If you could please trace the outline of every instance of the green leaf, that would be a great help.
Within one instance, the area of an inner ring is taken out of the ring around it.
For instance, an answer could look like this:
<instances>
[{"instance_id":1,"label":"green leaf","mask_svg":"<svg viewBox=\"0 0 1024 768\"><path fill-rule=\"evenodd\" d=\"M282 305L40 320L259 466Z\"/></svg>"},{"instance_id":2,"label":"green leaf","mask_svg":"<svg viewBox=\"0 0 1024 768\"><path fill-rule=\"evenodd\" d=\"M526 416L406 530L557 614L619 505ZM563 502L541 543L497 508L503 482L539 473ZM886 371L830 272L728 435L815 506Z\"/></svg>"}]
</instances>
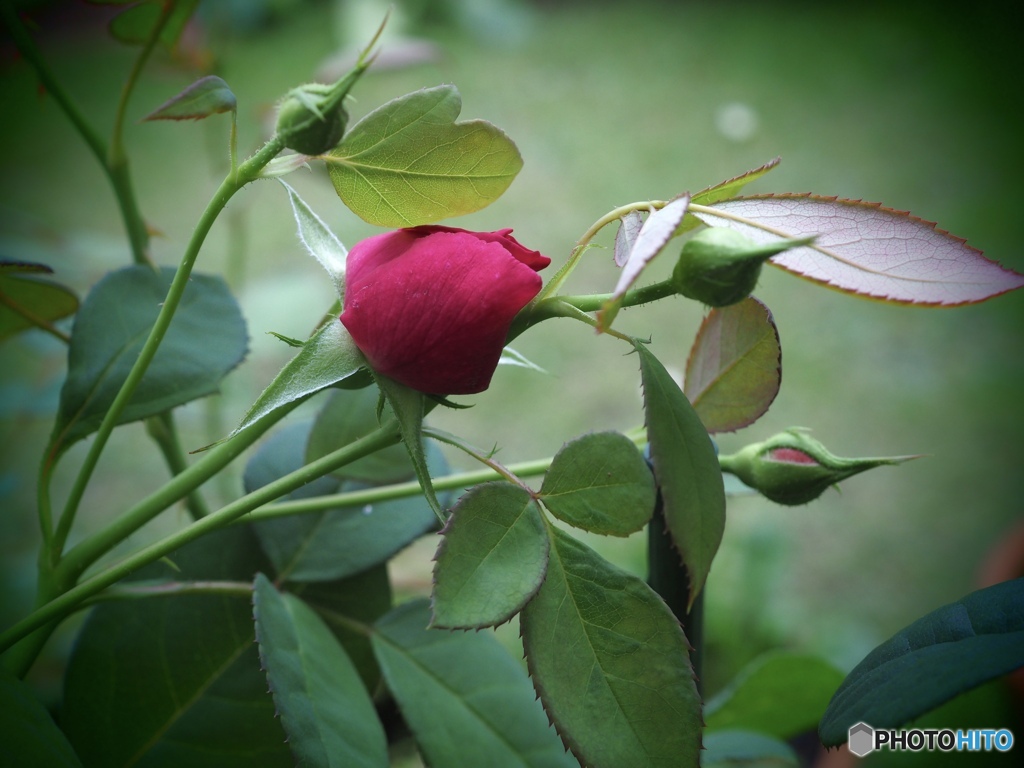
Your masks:
<instances>
[{"instance_id":1,"label":"green leaf","mask_svg":"<svg viewBox=\"0 0 1024 768\"><path fill-rule=\"evenodd\" d=\"M781 380L781 349L778 331L769 309L755 298L749 297L736 304L712 310L701 325L687 361L683 390L707 430L712 433L733 431L750 425L767 411L779 391Z\"/></svg>"},{"instance_id":2,"label":"green leaf","mask_svg":"<svg viewBox=\"0 0 1024 768\"><path fill-rule=\"evenodd\" d=\"M0 340L4 339L26 329L48 325L54 321L72 314L77 310L79 305L77 297L71 290L57 283L36 277L37 273L48 273L53 271L43 265L4 262L0 262Z\"/></svg>"},{"instance_id":3,"label":"green leaf","mask_svg":"<svg viewBox=\"0 0 1024 768\"><path fill-rule=\"evenodd\" d=\"M342 323L336 318L331 318L314 333L292 360L288 362L250 408L238 426L229 436L233 436L283 406L316 393L356 375L366 363L361 353Z\"/></svg>"},{"instance_id":4,"label":"green leaf","mask_svg":"<svg viewBox=\"0 0 1024 768\"><path fill-rule=\"evenodd\" d=\"M192 768L283 768L293 764L259 664L249 599L222 596L182 595L108 603L94 608L78 636L66 673L62 725L84 764L93 767L133 765L142 768L186 765ZM140 571L139 578L251 581L255 572L267 568L249 529L234 527L207 535L170 557L181 573L160 562Z\"/></svg>"},{"instance_id":5,"label":"green leaf","mask_svg":"<svg viewBox=\"0 0 1024 768\"><path fill-rule=\"evenodd\" d=\"M946 605L920 618L876 648L851 671L833 697L819 725L819 734L826 747L845 743L849 727L862 721L876 728L897 728L962 693L1024 665L1024 577L973 592L960 600Z\"/></svg>"},{"instance_id":6,"label":"green leaf","mask_svg":"<svg viewBox=\"0 0 1024 768\"><path fill-rule=\"evenodd\" d=\"M413 465L414 471L430 507L443 525L445 514L438 500L434 490L424 448L422 435L425 401L425 395L385 376L372 371L373 376L386 402L391 408L399 424L402 439Z\"/></svg>"},{"instance_id":7,"label":"green leaf","mask_svg":"<svg viewBox=\"0 0 1024 768\"><path fill-rule=\"evenodd\" d=\"M750 183L759 179L779 165L781 158L777 157L759 167L727 180L711 186L693 195L692 203L704 205L711 205L717 202L736 197L743 187Z\"/></svg>"},{"instance_id":8,"label":"green leaf","mask_svg":"<svg viewBox=\"0 0 1024 768\"><path fill-rule=\"evenodd\" d=\"M107 274L87 295L76 317L69 348L67 378L61 392L59 411L51 442L60 451L97 429L128 375L156 319L174 275L174 269L133 266ZM243 360L247 350L247 333L241 311L222 278L193 273L173 320L149 368L119 418L121 424L152 416L217 391L221 379Z\"/></svg>"},{"instance_id":9,"label":"green leaf","mask_svg":"<svg viewBox=\"0 0 1024 768\"><path fill-rule=\"evenodd\" d=\"M626 536L642 528L652 516L656 500L656 488L652 474L636 445L622 434L615 432L602 432L585 435L565 444L556 455L543 481L539 498L552 514L571 525L591 532L608 535Z\"/></svg>"},{"instance_id":10,"label":"green leaf","mask_svg":"<svg viewBox=\"0 0 1024 768\"><path fill-rule=\"evenodd\" d=\"M701 742L701 705L688 655L688 644L677 620L661 599L640 579L613 566L584 545L557 529L550 529L553 537L547 576L542 587L521 613L521 630L531 676L548 713L564 741L583 765L599 768L647 768L651 766L697 765Z\"/></svg>"},{"instance_id":11,"label":"green leaf","mask_svg":"<svg viewBox=\"0 0 1024 768\"><path fill-rule=\"evenodd\" d=\"M647 430L655 476L663 498L666 523L690 576L689 601L690 606L703 586L724 532L725 514L725 496L722 475L712 441L688 400L657 358L640 342L635 346L640 357Z\"/></svg>"},{"instance_id":12,"label":"green leaf","mask_svg":"<svg viewBox=\"0 0 1024 768\"><path fill-rule=\"evenodd\" d=\"M143 44L148 41L161 16L165 0L147 0L124 10L110 22L110 32L115 39L128 44ZM175 46L193 12L198 4L199 0L171 0L174 6L169 18L160 34L159 41L170 49Z\"/></svg>"},{"instance_id":13,"label":"green leaf","mask_svg":"<svg viewBox=\"0 0 1024 768\"><path fill-rule=\"evenodd\" d=\"M289 185L282 181L281 183L287 191L298 228L298 237L307 250L327 272L334 283L339 299L343 299L345 288L345 274L347 251L342 243L319 217L308 206Z\"/></svg>"},{"instance_id":14,"label":"green leaf","mask_svg":"<svg viewBox=\"0 0 1024 768\"><path fill-rule=\"evenodd\" d=\"M341 144L326 156L330 177L339 196L352 211L371 224L387 227L411 227L477 211L492 203L506 190L523 165L516 145L496 127L482 120L455 122L461 110L461 98L455 86L444 85L414 92L387 103L369 114L347 132Z\"/></svg>"},{"instance_id":15,"label":"green leaf","mask_svg":"<svg viewBox=\"0 0 1024 768\"><path fill-rule=\"evenodd\" d=\"M425 600L402 604L379 621L371 641L388 685L414 735L427 764L437 766L477 766L491 768L579 768L567 754L549 724L521 665L487 632L467 633L425 629L431 614Z\"/></svg>"},{"instance_id":16,"label":"green leaf","mask_svg":"<svg viewBox=\"0 0 1024 768\"><path fill-rule=\"evenodd\" d=\"M211 75L202 78L193 83L142 119L143 121L168 120L202 119L214 114L237 111L237 99L225 81L219 77Z\"/></svg>"},{"instance_id":17,"label":"green leaf","mask_svg":"<svg viewBox=\"0 0 1024 768\"><path fill-rule=\"evenodd\" d=\"M644 269L665 247L675 232L687 210L690 200L689 194L683 194L660 209L651 213L643 224L630 250L611 298L604 302L597 315L599 332L603 332L610 328L614 319L621 308L622 299L627 291L636 281Z\"/></svg>"},{"instance_id":18,"label":"green leaf","mask_svg":"<svg viewBox=\"0 0 1024 768\"><path fill-rule=\"evenodd\" d=\"M704 715L708 730L749 729L782 739L788 739L814 728L830 699L843 679L842 673L829 663L815 656L780 651L768 653L752 662L723 690L706 703Z\"/></svg>"},{"instance_id":19,"label":"green leaf","mask_svg":"<svg viewBox=\"0 0 1024 768\"><path fill-rule=\"evenodd\" d=\"M415 496L356 507L338 508L323 512L294 515L259 522L254 526L263 548L273 563L279 577L294 582L330 581L350 576L385 560L431 529L437 522L423 498ZM243 480L246 491L250 492L303 466L310 426L309 422L290 426L277 432L263 444L247 465ZM333 477L322 477L290 494L289 499L309 498L367 487L356 483L342 484ZM443 465L434 464L435 471L445 472Z\"/></svg>"},{"instance_id":20,"label":"green leaf","mask_svg":"<svg viewBox=\"0 0 1024 768\"><path fill-rule=\"evenodd\" d=\"M693 195L692 204L708 205L735 197L744 186L762 177L775 168L780 162L781 158L777 157L759 167L727 180L711 186ZM686 216L675 234L677 236L700 226L703 222L691 213Z\"/></svg>"},{"instance_id":21,"label":"green leaf","mask_svg":"<svg viewBox=\"0 0 1024 768\"><path fill-rule=\"evenodd\" d=\"M539 589L546 570L549 542L539 508L528 490L508 482L500 481L476 486L460 499L452 511L442 532L443 538L435 556L432 626L446 628L478 628L498 625L510 619Z\"/></svg>"},{"instance_id":22,"label":"green leaf","mask_svg":"<svg viewBox=\"0 0 1024 768\"><path fill-rule=\"evenodd\" d=\"M376 430L379 426L375 411L380 392L374 386L356 390L338 390L332 393L316 417L307 443L306 462L313 461ZM387 484L405 481L414 476L414 470L407 452L401 444L395 444L342 467L332 473L337 478L377 484ZM387 408L381 418L386 420L392 412Z\"/></svg>"},{"instance_id":23,"label":"green leaf","mask_svg":"<svg viewBox=\"0 0 1024 768\"><path fill-rule=\"evenodd\" d=\"M706 734L704 741L705 750L701 759L701 768L800 768L801 762L791 747L785 742L764 734L753 731L737 729Z\"/></svg>"},{"instance_id":24,"label":"green leaf","mask_svg":"<svg viewBox=\"0 0 1024 768\"><path fill-rule=\"evenodd\" d=\"M359 673L364 685L368 691L376 691L381 679L380 670L373 653L368 633L360 630L360 625L369 626L392 608L392 596L387 564L381 563L355 575L334 581L297 584L293 586L294 591L315 610L335 635Z\"/></svg>"},{"instance_id":25,"label":"green leaf","mask_svg":"<svg viewBox=\"0 0 1024 768\"><path fill-rule=\"evenodd\" d=\"M253 606L259 652L290 747L298 764L341 768L388 765L386 738L381 722L354 666L334 636L312 608L293 595L279 593L263 574L258 574L254 584Z\"/></svg>"},{"instance_id":26,"label":"green leaf","mask_svg":"<svg viewBox=\"0 0 1024 768\"><path fill-rule=\"evenodd\" d=\"M27 685L10 673L4 664L0 664L0 730L3 734L3 758L14 766L35 766L41 768L81 768L82 764L64 734L57 726L46 709L31 692Z\"/></svg>"}]
</instances>

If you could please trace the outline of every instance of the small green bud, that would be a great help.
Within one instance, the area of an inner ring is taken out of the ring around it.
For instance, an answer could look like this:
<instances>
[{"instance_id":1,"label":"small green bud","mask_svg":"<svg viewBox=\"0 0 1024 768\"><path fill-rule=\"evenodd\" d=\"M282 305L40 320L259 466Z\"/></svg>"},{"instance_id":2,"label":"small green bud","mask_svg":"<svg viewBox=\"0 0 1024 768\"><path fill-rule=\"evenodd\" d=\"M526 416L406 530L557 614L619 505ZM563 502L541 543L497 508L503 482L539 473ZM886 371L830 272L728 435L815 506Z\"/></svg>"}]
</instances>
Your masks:
<instances>
[{"instance_id":1,"label":"small green bud","mask_svg":"<svg viewBox=\"0 0 1024 768\"><path fill-rule=\"evenodd\" d=\"M336 96L334 87L317 84L307 84L293 89L286 94L279 107L276 128L276 132L284 141L285 147L306 155L320 155L332 149L340 143L347 124L348 116L341 104L341 98Z\"/></svg>"},{"instance_id":2,"label":"small green bud","mask_svg":"<svg viewBox=\"0 0 1024 768\"><path fill-rule=\"evenodd\" d=\"M685 243L672 275L672 283L678 293L713 307L722 307L737 303L751 294L758 281L763 263L772 256L791 248L809 244L814 238L781 241L760 245L735 230L723 227L711 227L697 233Z\"/></svg>"},{"instance_id":3,"label":"small green bud","mask_svg":"<svg viewBox=\"0 0 1024 768\"><path fill-rule=\"evenodd\" d=\"M817 498L829 487L849 477L878 466L899 464L917 456L848 459L834 456L818 441L810 437L805 431L793 428L776 435L763 442L746 446L737 453L720 457L720 464L723 471L731 473L769 499L780 504L792 506L805 504Z\"/></svg>"}]
</instances>

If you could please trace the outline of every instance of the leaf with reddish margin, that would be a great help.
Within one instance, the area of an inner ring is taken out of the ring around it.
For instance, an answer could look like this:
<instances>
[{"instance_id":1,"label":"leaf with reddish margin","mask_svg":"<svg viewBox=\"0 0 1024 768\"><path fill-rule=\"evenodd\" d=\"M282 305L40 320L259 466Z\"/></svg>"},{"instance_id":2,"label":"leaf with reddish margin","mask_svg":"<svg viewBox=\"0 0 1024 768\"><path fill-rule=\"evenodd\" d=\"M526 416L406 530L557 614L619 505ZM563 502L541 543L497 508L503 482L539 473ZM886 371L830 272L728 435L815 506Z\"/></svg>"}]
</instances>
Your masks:
<instances>
[{"instance_id":1,"label":"leaf with reddish margin","mask_svg":"<svg viewBox=\"0 0 1024 768\"><path fill-rule=\"evenodd\" d=\"M690 211L708 225L733 228L760 244L784 238L816 235L814 245L792 249L772 258L769 263L838 290L894 303L951 306L975 303L1024 286L1024 277L987 259L964 241L909 213L886 208L876 203L804 194L781 194L736 198Z\"/></svg>"},{"instance_id":2,"label":"leaf with reddish margin","mask_svg":"<svg viewBox=\"0 0 1024 768\"><path fill-rule=\"evenodd\" d=\"M690 200L689 194L685 193L660 209L652 213L643 224L629 253L611 299L605 302L598 314L598 332L604 332L610 327L621 306L622 297L635 282L645 267L658 255L673 236L687 210Z\"/></svg>"},{"instance_id":3,"label":"leaf with reddish margin","mask_svg":"<svg viewBox=\"0 0 1024 768\"><path fill-rule=\"evenodd\" d=\"M781 381L781 350L778 332L769 309L755 298L749 297L736 304L712 310L705 319L698 333L688 359L683 390L709 432L730 432L750 425L765 413L778 393Z\"/></svg>"},{"instance_id":4,"label":"leaf with reddish margin","mask_svg":"<svg viewBox=\"0 0 1024 768\"><path fill-rule=\"evenodd\" d=\"M777 157L763 165L732 178L708 187L692 196L692 203L702 205L711 205L717 202L734 198L744 186L759 179L775 168L780 162L781 158ZM691 213L684 218L674 236L683 234L700 226L701 220Z\"/></svg>"},{"instance_id":5,"label":"leaf with reddish margin","mask_svg":"<svg viewBox=\"0 0 1024 768\"><path fill-rule=\"evenodd\" d=\"M760 178L780 164L781 157L777 157L759 167L727 180L711 186L693 195L693 202L698 204L707 205L733 198L746 185Z\"/></svg>"},{"instance_id":6,"label":"leaf with reddish margin","mask_svg":"<svg viewBox=\"0 0 1024 768\"><path fill-rule=\"evenodd\" d=\"M143 121L200 119L219 113L237 111L237 99L225 81L219 77L211 75L202 78L193 83L143 118Z\"/></svg>"}]
</instances>

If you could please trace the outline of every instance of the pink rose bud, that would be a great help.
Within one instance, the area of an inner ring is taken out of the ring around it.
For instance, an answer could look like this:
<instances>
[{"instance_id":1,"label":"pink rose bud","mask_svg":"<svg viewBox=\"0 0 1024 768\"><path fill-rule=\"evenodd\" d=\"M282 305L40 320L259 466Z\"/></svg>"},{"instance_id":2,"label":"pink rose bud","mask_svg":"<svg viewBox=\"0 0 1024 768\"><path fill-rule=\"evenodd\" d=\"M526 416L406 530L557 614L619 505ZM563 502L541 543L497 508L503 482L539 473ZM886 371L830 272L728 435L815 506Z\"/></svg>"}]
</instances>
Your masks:
<instances>
[{"instance_id":1,"label":"pink rose bud","mask_svg":"<svg viewBox=\"0 0 1024 768\"><path fill-rule=\"evenodd\" d=\"M537 271L549 265L550 259L517 243L509 229L492 232L474 232L442 226L422 226L373 236L356 244L348 254L344 306L340 319L375 371L417 390L437 395L478 393L486 389L497 366L511 324L515 316L539 293L542 283Z\"/></svg>"},{"instance_id":2,"label":"pink rose bud","mask_svg":"<svg viewBox=\"0 0 1024 768\"><path fill-rule=\"evenodd\" d=\"M805 431L793 428L776 435L763 442L749 445L734 454L720 457L720 465L723 471L731 473L769 499L783 505L801 505L816 499L828 488L849 477L878 466L897 464L916 457L912 456L877 458L842 458L834 456L818 441L807 435Z\"/></svg>"}]
</instances>

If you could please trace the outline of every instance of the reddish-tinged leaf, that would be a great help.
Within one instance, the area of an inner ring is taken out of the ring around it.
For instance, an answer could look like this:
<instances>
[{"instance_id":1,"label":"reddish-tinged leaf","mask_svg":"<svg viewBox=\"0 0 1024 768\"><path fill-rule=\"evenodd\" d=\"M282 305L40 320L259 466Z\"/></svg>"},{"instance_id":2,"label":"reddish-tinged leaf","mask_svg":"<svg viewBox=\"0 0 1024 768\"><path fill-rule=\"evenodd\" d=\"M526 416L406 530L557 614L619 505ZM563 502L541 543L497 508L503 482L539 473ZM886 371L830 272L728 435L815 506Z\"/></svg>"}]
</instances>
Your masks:
<instances>
[{"instance_id":1,"label":"reddish-tinged leaf","mask_svg":"<svg viewBox=\"0 0 1024 768\"><path fill-rule=\"evenodd\" d=\"M627 258L613 295L603 306L598 315L598 331L605 331L610 327L621 306L622 297L635 282L645 267L658 255L673 236L687 210L690 200L689 194L683 194L660 209L650 214L638 233Z\"/></svg>"},{"instance_id":2,"label":"reddish-tinged leaf","mask_svg":"<svg viewBox=\"0 0 1024 768\"><path fill-rule=\"evenodd\" d=\"M620 227L616 234L614 249L614 262L620 268L624 266L628 260L644 222L640 214L635 211L631 211L622 217Z\"/></svg>"},{"instance_id":3,"label":"reddish-tinged leaf","mask_svg":"<svg viewBox=\"0 0 1024 768\"><path fill-rule=\"evenodd\" d=\"M219 77L211 75L196 81L142 119L146 121L157 120L169 120L202 119L213 114L237 111L237 99L225 81Z\"/></svg>"},{"instance_id":4,"label":"reddish-tinged leaf","mask_svg":"<svg viewBox=\"0 0 1024 768\"><path fill-rule=\"evenodd\" d=\"M779 194L732 199L690 211L708 225L730 227L761 243L788 237L817 236L814 245L792 249L772 258L770 263L836 289L889 302L945 306L974 303L1024 286L1024 277L989 260L966 242L909 213L886 208L880 204L803 194Z\"/></svg>"},{"instance_id":5,"label":"reddish-tinged leaf","mask_svg":"<svg viewBox=\"0 0 1024 768\"><path fill-rule=\"evenodd\" d=\"M749 297L736 304L712 310L702 324L687 361L684 391L709 433L733 431L749 425L765 413L778 393L781 380L781 350L778 333L769 309L756 299Z\"/></svg>"}]
</instances>

